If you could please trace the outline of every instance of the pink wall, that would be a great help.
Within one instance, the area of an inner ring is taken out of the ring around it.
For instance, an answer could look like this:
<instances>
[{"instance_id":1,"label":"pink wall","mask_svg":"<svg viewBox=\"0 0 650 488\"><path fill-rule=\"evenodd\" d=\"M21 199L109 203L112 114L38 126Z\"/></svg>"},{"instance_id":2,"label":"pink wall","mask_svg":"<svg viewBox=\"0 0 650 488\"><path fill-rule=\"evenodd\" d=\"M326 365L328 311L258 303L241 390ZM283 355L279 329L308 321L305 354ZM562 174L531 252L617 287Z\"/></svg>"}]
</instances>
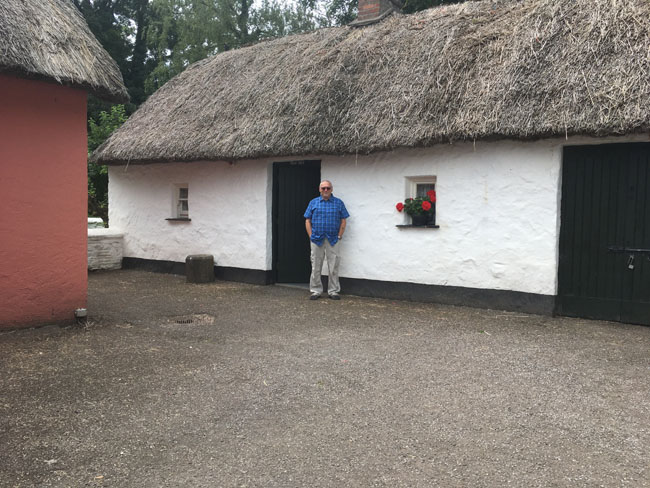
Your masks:
<instances>
[{"instance_id":1,"label":"pink wall","mask_svg":"<svg viewBox=\"0 0 650 488\"><path fill-rule=\"evenodd\" d=\"M86 96L85 91L39 81L24 80L0 74L0 231L0 328L7 328L74 321L74 309L86 307L87 287L87 181Z\"/></svg>"}]
</instances>

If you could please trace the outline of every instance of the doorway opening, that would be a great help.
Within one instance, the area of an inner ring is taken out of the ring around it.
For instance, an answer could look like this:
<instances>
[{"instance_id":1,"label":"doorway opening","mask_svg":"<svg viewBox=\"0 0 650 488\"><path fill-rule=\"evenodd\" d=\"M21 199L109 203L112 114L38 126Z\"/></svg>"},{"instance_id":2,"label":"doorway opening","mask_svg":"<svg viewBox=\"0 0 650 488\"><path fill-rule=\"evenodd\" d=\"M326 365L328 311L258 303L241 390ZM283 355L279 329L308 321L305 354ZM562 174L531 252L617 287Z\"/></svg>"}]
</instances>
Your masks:
<instances>
[{"instance_id":1,"label":"doorway opening","mask_svg":"<svg viewBox=\"0 0 650 488\"><path fill-rule=\"evenodd\" d=\"M273 166L272 255L272 266L274 283L308 283L311 272L309 239L306 233L304 213L310 201L319 195L318 186L320 182L321 166L320 161L309 160L305 161L277 162Z\"/></svg>"}]
</instances>

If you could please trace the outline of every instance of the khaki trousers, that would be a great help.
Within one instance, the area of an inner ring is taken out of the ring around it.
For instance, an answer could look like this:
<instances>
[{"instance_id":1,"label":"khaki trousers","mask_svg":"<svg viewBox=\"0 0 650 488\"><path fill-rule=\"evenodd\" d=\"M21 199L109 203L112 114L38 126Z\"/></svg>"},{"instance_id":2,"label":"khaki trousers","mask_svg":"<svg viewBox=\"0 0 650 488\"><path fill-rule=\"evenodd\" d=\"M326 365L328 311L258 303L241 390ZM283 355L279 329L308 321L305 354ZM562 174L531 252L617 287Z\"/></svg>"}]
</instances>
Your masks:
<instances>
[{"instance_id":1,"label":"khaki trousers","mask_svg":"<svg viewBox=\"0 0 650 488\"><path fill-rule=\"evenodd\" d=\"M333 247L326 238L320 247L311 241L311 257L312 271L310 281L310 292L313 294L323 294L323 287L321 277L322 268L324 259L327 258L328 272L328 295L334 295L340 292L339 274L338 274L340 259L339 251L340 241L338 241Z\"/></svg>"}]
</instances>

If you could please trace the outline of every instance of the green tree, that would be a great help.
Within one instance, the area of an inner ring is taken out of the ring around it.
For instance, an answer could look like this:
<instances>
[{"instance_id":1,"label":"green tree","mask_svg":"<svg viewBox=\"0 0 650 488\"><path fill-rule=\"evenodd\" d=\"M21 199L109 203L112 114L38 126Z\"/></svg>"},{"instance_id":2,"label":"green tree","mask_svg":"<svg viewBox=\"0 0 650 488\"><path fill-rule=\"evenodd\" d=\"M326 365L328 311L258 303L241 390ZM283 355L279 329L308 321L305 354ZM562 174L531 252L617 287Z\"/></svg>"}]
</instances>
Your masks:
<instances>
[{"instance_id":1,"label":"green tree","mask_svg":"<svg viewBox=\"0 0 650 488\"><path fill-rule=\"evenodd\" d=\"M151 17L149 10L149 0L124 0L123 12L129 17L133 27L132 44L131 56L128 65L128 69L124 77L131 98L131 102L137 106L144 102L148 96L144 87L144 82L148 75L147 65L148 49L147 32Z\"/></svg>"},{"instance_id":2,"label":"green tree","mask_svg":"<svg viewBox=\"0 0 650 488\"><path fill-rule=\"evenodd\" d=\"M92 163L88 163L88 216L101 217L106 223L108 219L108 174L106 166ZM100 112L97 122L92 117L89 121L88 140L88 150L89 154L102 144L110 135L111 133L123 124L127 118L124 105L114 105L109 112L104 111Z\"/></svg>"},{"instance_id":3,"label":"green tree","mask_svg":"<svg viewBox=\"0 0 650 488\"><path fill-rule=\"evenodd\" d=\"M133 27L124 4L125 0L73 0L75 4L82 14L91 31L111 57L115 60L125 80L130 68L130 59L133 53L133 46L131 40L133 36ZM89 119L93 118L97 119L101 111L110 111L112 104L90 95L88 99L88 113ZM131 104L127 109L128 113L134 111L137 106Z\"/></svg>"},{"instance_id":4,"label":"green tree","mask_svg":"<svg viewBox=\"0 0 650 488\"><path fill-rule=\"evenodd\" d=\"M148 63L150 68L144 83L146 96L150 94L171 78L181 72L192 63L214 54L243 46L263 40L314 29L318 25L316 11L305 3L284 4L277 0L264 0L254 5L252 0L152 0L149 10L151 13L147 35L149 56Z\"/></svg>"},{"instance_id":5,"label":"green tree","mask_svg":"<svg viewBox=\"0 0 650 488\"><path fill-rule=\"evenodd\" d=\"M82 14L91 31L105 49L117 63L122 73L126 72L128 68L128 59L132 52L132 46L129 37L132 33L129 20L124 14L123 0L73 0L75 4Z\"/></svg>"},{"instance_id":6,"label":"green tree","mask_svg":"<svg viewBox=\"0 0 650 488\"><path fill-rule=\"evenodd\" d=\"M150 0L73 0L85 19L91 31L116 62L122 74L133 104L137 107L145 98L143 87L146 76L147 43L146 34L150 18L149 11Z\"/></svg>"},{"instance_id":7,"label":"green tree","mask_svg":"<svg viewBox=\"0 0 650 488\"><path fill-rule=\"evenodd\" d=\"M358 8L358 0L332 0L326 3L325 13L328 25L337 26L346 25L356 19Z\"/></svg>"}]
</instances>

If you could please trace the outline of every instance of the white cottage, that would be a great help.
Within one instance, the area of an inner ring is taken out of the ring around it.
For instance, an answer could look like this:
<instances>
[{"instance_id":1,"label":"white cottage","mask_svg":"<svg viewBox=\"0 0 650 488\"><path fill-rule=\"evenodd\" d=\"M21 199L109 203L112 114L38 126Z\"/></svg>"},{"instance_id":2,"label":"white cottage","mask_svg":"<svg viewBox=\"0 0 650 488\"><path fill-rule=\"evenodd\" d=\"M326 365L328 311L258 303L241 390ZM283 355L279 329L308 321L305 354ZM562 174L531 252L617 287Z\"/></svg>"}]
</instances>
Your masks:
<instances>
[{"instance_id":1,"label":"white cottage","mask_svg":"<svg viewBox=\"0 0 650 488\"><path fill-rule=\"evenodd\" d=\"M650 3L645 0L571 0L503 0L474 2L432 9L410 16L395 14L369 25L318 30L224 53L194 64L160 89L93 155L95 161L109 165L109 225L125 234L125 265L181 273L186 255L206 252L215 256L217 277L263 284L308 281L308 243L302 213L321 179L329 179L351 213L342 247L341 282L345 293L607 319L650 324L650 314L650 132ZM433 187L437 190L436 226L412 227L409 218L395 209L396 203Z\"/></svg>"}]
</instances>

